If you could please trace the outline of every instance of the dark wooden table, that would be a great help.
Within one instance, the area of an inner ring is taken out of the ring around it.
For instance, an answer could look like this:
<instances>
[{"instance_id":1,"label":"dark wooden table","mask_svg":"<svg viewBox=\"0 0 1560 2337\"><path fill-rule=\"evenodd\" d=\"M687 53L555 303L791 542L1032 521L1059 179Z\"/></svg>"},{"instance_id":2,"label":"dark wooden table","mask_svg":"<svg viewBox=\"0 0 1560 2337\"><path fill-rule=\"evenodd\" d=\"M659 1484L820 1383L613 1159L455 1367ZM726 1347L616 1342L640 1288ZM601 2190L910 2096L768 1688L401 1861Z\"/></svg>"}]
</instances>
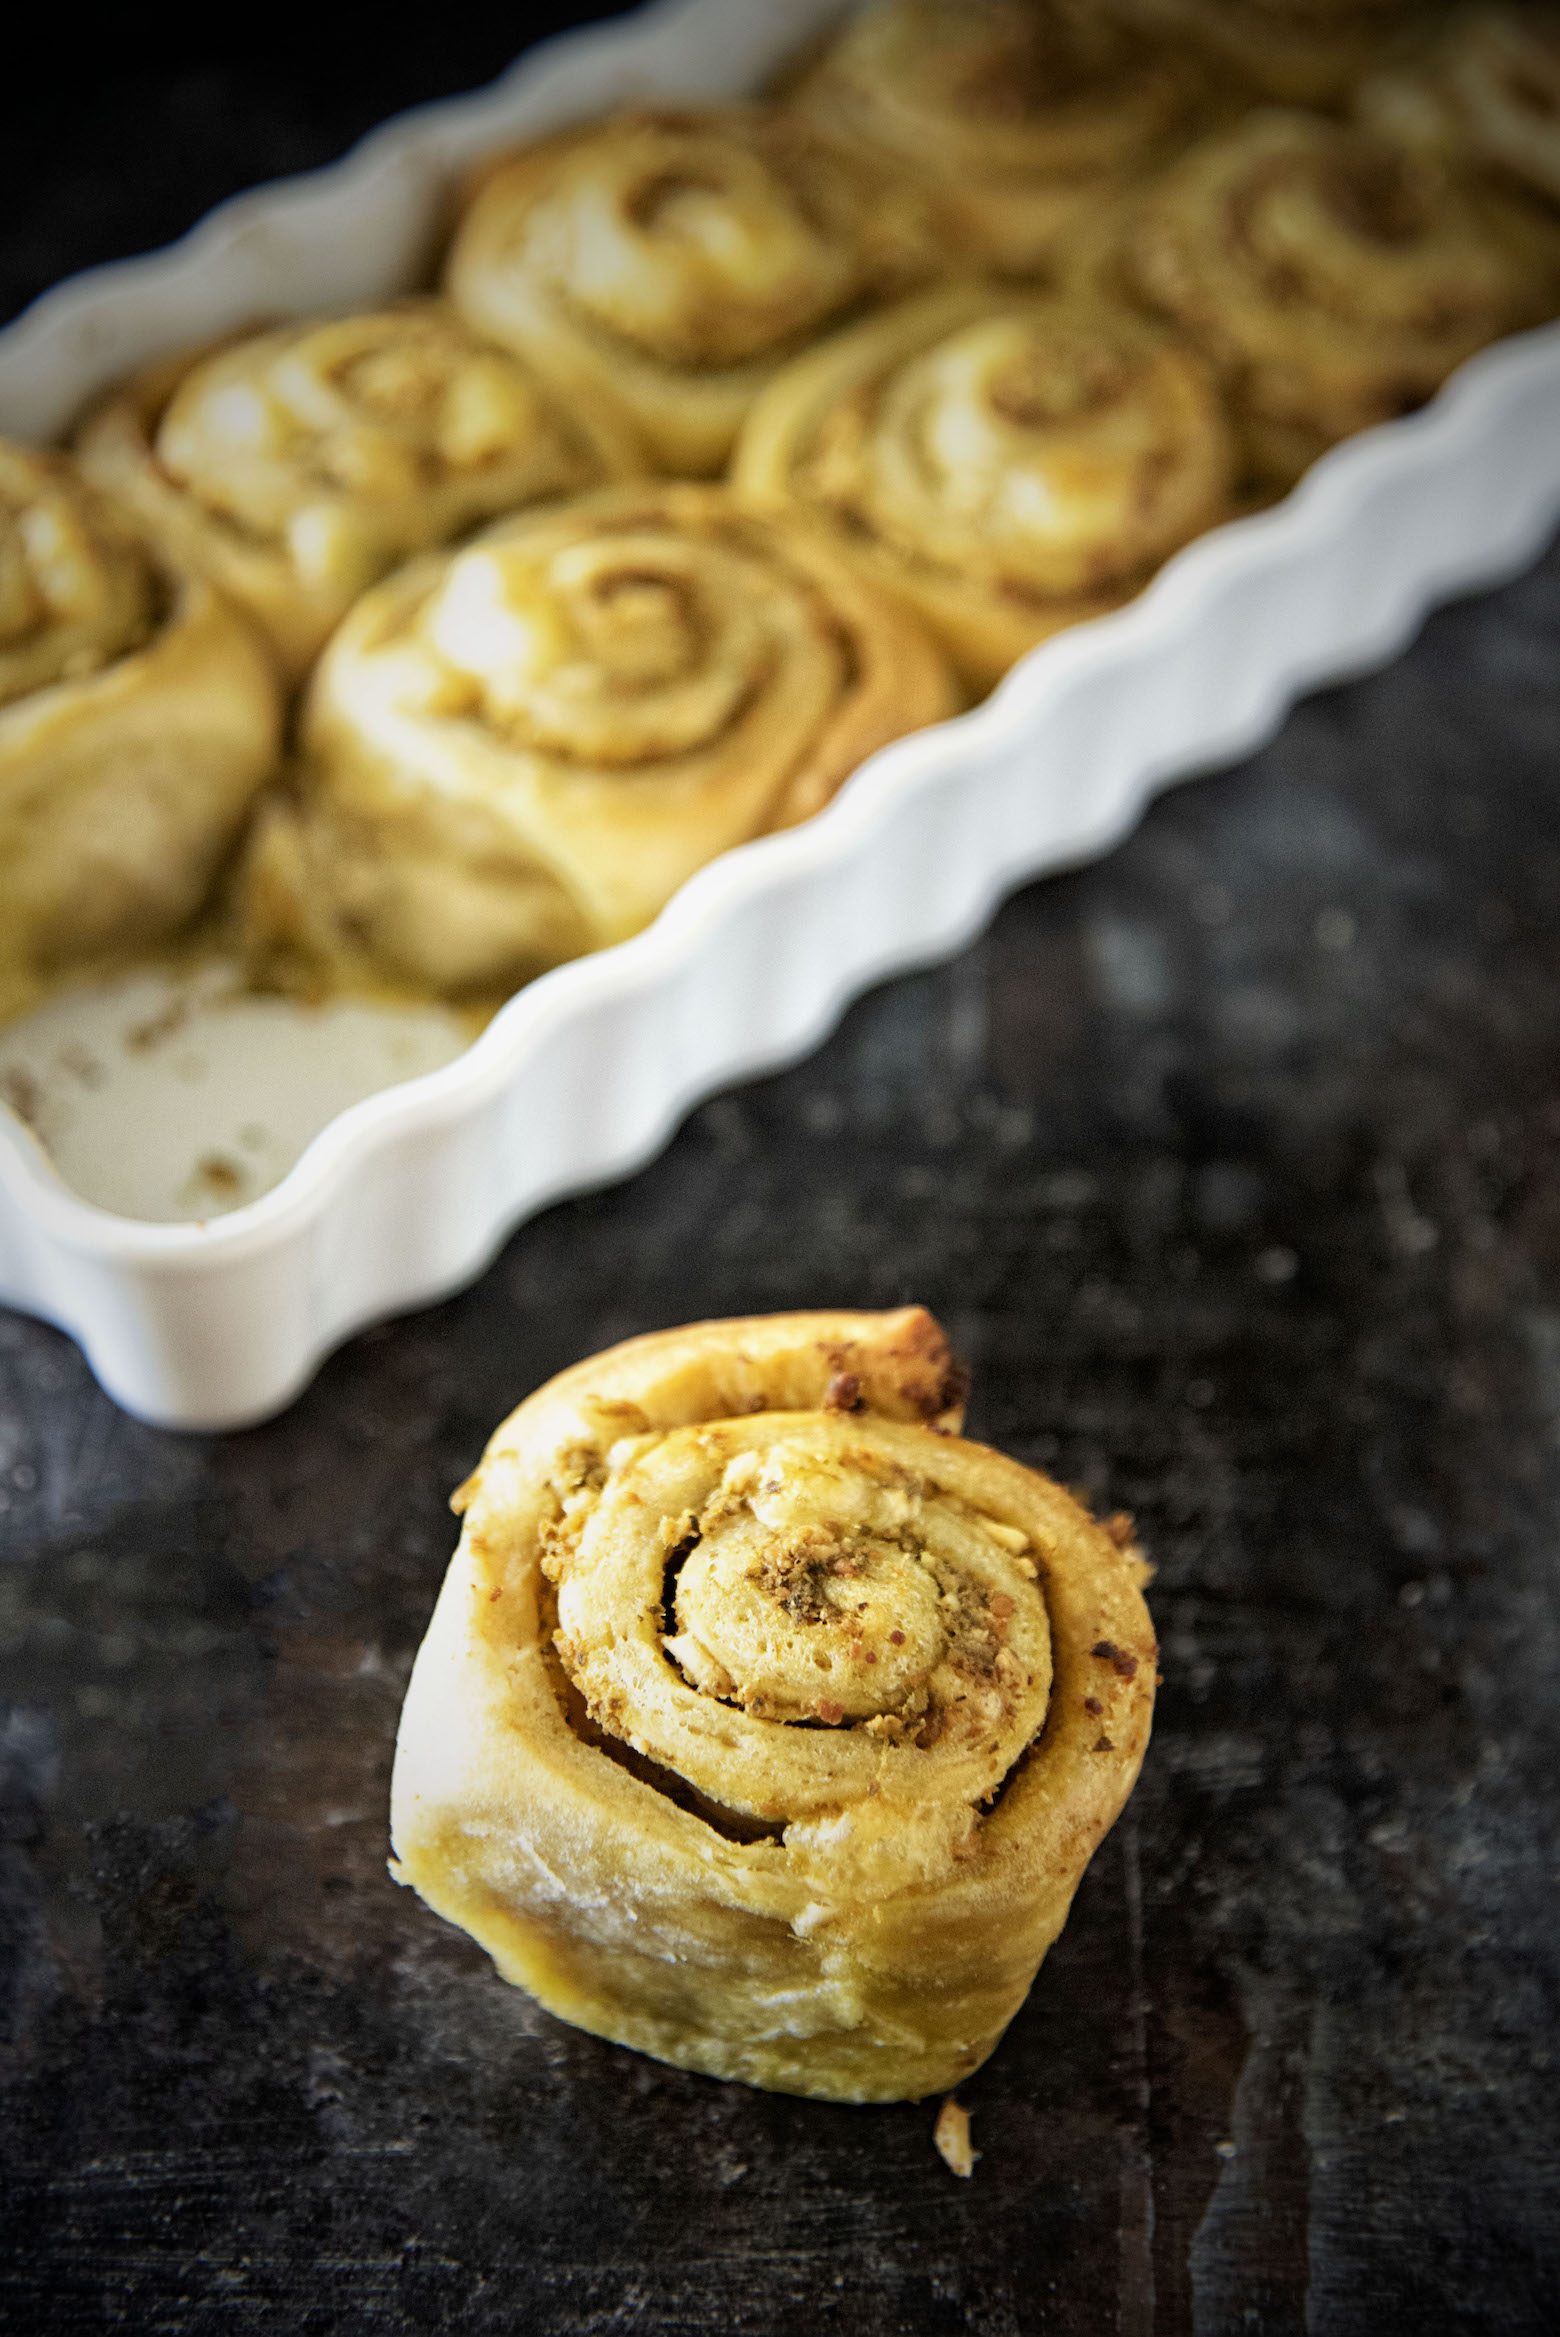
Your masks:
<instances>
[{"instance_id":1,"label":"dark wooden table","mask_svg":"<svg viewBox=\"0 0 1560 2337\"><path fill-rule=\"evenodd\" d=\"M243 1436L181 1439L126 1420L57 1332L0 1316L0 1921L8 2019L0 2116L0 2325L22 2332L756 2332L1541 2331L1560 2325L1560 1839L1560 1179L1560 555L1522 582L1443 613L1390 672L1306 703L1255 761L1169 797L1109 863L1023 892L961 959L872 994L804 1067L710 1102L645 1174L533 1222L465 1297L352 1343L282 1421ZM1145 1778L1004 2046L966 2091L984 2158L965 2186L931 2152L931 2108L831 2109L686 2078L553 2024L385 1876L387 1772L401 1691L454 1537L445 1502L504 1410L553 1369L626 1333L709 1313L919 1298L940 1312L975 1366L974 1431L1141 1519L1167 1676ZM376 112L497 64L506 36L474 18L437 58L387 34L366 83L241 51L141 60L129 98L104 84L17 122L45 158L4 214L0 265L13 300L73 265L171 233L227 185L327 157Z\"/></svg>"}]
</instances>

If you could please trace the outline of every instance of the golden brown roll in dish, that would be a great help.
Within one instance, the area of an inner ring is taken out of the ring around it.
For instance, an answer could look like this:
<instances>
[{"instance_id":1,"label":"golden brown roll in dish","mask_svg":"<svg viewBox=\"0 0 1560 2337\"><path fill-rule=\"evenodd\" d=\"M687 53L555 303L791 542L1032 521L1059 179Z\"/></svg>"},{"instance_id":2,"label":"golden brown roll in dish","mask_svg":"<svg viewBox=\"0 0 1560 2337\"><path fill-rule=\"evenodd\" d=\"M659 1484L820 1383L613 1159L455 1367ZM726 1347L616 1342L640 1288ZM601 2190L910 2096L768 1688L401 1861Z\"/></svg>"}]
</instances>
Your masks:
<instances>
[{"instance_id":1,"label":"golden brown roll in dish","mask_svg":"<svg viewBox=\"0 0 1560 2337\"><path fill-rule=\"evenodd\" d=\"M1296 104L1324 105L1346 101L1358 78L1378 60L1387 41L1402 27L1433 11L1434 1L1398 0L1103 0L1106 9L1164 37L1191 45L1265 97Z\"/></svg>"},{"instance_id":2,"label":"golden brown roll in dish","mask_svg":"<svg viewBox=\"0 0 1560 2337\"><path fill-rule=\"evenodd\" d=\"M636 450L599 403L580 396L564 409L522 360L481 340L442 302L412 299L376 312L311 320L257 333L153 367L106 401L81 432L80 455L88 476L130 510L145 533L189 569L208 576L260 621L289 679L301 677L354 599L398 561L511 509L639 471Z\"/></svg>"},{"instance_id":3,"label":"golden brown roll in dish","mask_svg":"<svg viewBox=\"0 0 1560 2337\"><path fill-rule=\"evenodd\" d=\"M1317 455L1346 435L1422 405L1464 358L1533 317L1543 295L1523 246L1498 208L1430 160L1394 142L1308 114L1272 108L1203 143L1165 174L1130 230L1124 268L1144 297L1176 321L1215 363L1242 428L1248 462L1259 481L1290 485Z\"/></svg>"},{"instance_id":4,"label":"golden brown roll in dish","mask_svg":"<svg viewBox=\"0 0 1560 2337\"><path fill-rule=\"evenodd\" d=\"M791 101L799 112L934 194L946 256L966 267L1022 275L1042 272L1055 260L1071 228L1109 188L1147 169L1186 120L1196 87L1186 68L1108 19L1105 10L1056 0L888 0L843 31Z\"/></svg>"},{"instance_id":5,"label":"golden brown roll in dish","mask_svg":"<svg viewBox=\"0 0 1560 2337\"><path fill-rule=\"evenodd\" d=\"M608 490L501 524L454 555L430 555L390 577L357 606L326 652L305 705L302 802L263 825L246 872L246 913L256 949L341 970L357 958L396 979L448 994L501 995L547 966L639 931L689 875L723 849L816 812L867 754L902 732L956 710L955 686L932 642L803 526L752 519L720 487L660 483Z\"/></svg>"},{"instance_id":6,"label":"golden brown roll in dish","mask_svg":"<svg viewBox=\"0 0 1560 2337\"><path fill-rule=\"evenodd\" d=\"M405 1699L391 1799L397 1877L488 1949L502 1974L567 2021L680 2066L781 2091L859 2103L916 2097L954 2085L990 2054L1061 1927L1087 1862L1129 1795L1150 1736L1156 1652L1138 1558L1047 1479L959 1435L963 1379L933 1318L914 1307L893 1314L805 1314L704 1324L634 1340L557 1377L509 1417L456 1501L466 1525Z\"/></svg>"},{"instance_id":7,"label":"golden brown roll in dish","mask_svg":"<svg viewBox=\"0 0 1560 2337\"><path fill-rule=\"evenodd\" d=\"M85 487L69 458L0 442L0 1014L25 1005L47 978L84 961L166 940L197 911L256 791L275 768L280 724L278 693L267 653L243 619L203 581L170 575L141 549L116 514Z\"/></svg>"},{"instance_id":8,"label":"golden brown roll in dish","mask_svg":"<svg viewBox=\"0 0 1560 2337\"><path fill-rule=\"evenodd\" d=\"M1176 337L1124 310L985 285L931 292L843 333L797 362L764 394L745 427L732 470L735 491L757 510L807 513L828 523L843 554L916 609L976 686L993 683L1025 650L1064 627L1123 604L1171 552L1230 513L1232 437L1203 359Z\"/></svg>"},{"instance_id":9,"label":"golden brown roll in dish","mask_svg":"<svg viewBox=\"0 0 1560 2337\"><path fill-rule=\"evenodd\" d=\"M760 105L624 113L539 143L490 168L455 237L445 274L450 297L476 328L526 356L563 394L608 401L660 470L699 477L721 469L745 409L776 367L831 323L931 270L922 198L789 115Z\"/></svg>"},{"instance_id":10,"label":"golden brown roll in dish","mask_svg":"<svg viewBox=\"0 0 1560 2337\"><path fill-rule=\"evenodd\" d=\"M1360 91L1357 110L1364 120L1405 140L1491 170L1507 185L1539 200L1560 232L1560 10L1492 7L1461 10L1421 52L1372 77Z\"/></svg>"}]
</instances>

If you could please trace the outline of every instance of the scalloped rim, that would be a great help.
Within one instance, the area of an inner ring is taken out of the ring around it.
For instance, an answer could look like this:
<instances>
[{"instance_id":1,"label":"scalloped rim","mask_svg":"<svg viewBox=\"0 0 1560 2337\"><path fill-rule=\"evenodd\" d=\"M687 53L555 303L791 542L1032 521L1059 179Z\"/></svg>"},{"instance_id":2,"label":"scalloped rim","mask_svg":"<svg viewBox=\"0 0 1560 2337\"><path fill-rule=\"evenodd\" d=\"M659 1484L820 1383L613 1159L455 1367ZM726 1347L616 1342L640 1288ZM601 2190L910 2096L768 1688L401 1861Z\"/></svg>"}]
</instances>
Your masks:
<instances>
[{"instance_id":1,"label":"scalloped rim","mask_svg":"<svg viewBox=\"0 0 1560 2337\"><path fill-rule=\"evenodd\" d=\"M1381 663L1405 643L1435 600L1515 572L1543 548L1560 504L1560 381L1560 327L1550 326L1481 352L1421 414L1349 440L1323 459L1282 506L1205 535L1177 555L1134 603L1042 645L977 710L885 748L807 825L742 846L699 872L640 937L557 969L518 994L452 1064L354 1104L320 1133L281 1183L252 1203L199 1225L157 1225L115 1217L69 1192L15 1115L0 1111L0 1295L67 1328L121 1404L169 1426L230 1426L267 1416L292 1399L326 1354L366 1320L447 1294L477 1273L521 1219L562 1194L639 1166L700 1094L803 1054L867 984L957 948L1015 883L1098 854L1127 833L1159 787L1254 750L1304 689ZM0 337L0 411L48 428L170 326L244 305L268 237L321 226L323 212L373 213L338 272L358 287L329 297L372 297L453 168L510 136L658 85L681 94L718 94L840 12L826 0L659 0L627 19L560 35L483 91L397 117L327 170L234 197L167 252L100 268L50 291ZM520 1160L480 1125L514 1108L554 1042L603 1016L642 1048L647 1025L663 1046L653 1091L631 1095L605 1130L582 1124L564 1158ZM446 1196L426 1147L483 1148L487 1184L469 1234L435 1264L388 1254L375 1289L317 1257L334 1207L360 1179L377 1176L397 1207L435 1211ZM231 1268L302 1271L309 1318L216 1395L194 1351L233 1334ZM810 917L811 982L781 981L716 1035L695 1040L679 1018L678 984L707 975L706 1008L762 929L781 947L800 910ZM831 915L830 902L926 808L925 839L936 835L938 791L959 787L958 870L916 867L902 897L879 884L869 914ZM1083 783L1068 741L1092 706L1098 752ZM1210 652L1244 630L1246 654L1210 676ZM1134 680L1154 721L1121 712ZM1017 818L995 816L1003 788L1016 789ZM180 1285L176 1322L159 1311L169 1285ZM321 306L316 278L295 305Z\"/></svg>"}]
</instances>

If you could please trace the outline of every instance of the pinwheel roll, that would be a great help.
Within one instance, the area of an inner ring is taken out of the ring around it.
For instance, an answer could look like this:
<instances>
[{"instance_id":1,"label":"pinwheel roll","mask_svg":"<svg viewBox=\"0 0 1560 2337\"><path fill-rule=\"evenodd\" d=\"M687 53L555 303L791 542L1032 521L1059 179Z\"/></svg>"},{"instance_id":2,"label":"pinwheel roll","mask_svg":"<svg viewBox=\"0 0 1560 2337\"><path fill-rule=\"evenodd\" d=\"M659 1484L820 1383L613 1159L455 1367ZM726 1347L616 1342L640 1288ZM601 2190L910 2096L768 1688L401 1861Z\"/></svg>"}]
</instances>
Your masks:
<instances>
[{"instance_id":1,"label":"pinwheel roll","mask_svg":"<svg viewBox=\"0 0 1560 2337\"><path fill-rule=\"evenodd\" d=\"M89 959L165 940L198 910L256 790L275 766L280 723L278 694L267 652L239 614L202 581L178 577L158 567L82 480L69 459L0 442L0 1012L24 1005L50 975Z\"/></svg>"},{"instance_id":2,"label":"pinwheel roll","mask_svg":"<svg viewBox=\"0 0 1560 2337\"><path fill-rule=\"evenodd\" d=\"M681 2066L781 2091L859 2102L917 2097L955 2084L990 2053L1061 1927L1084 1868L1135 1782L1150 1730L1156 1652L1136 1558L1050 1481L960 1436L962 1378L933 1319L916 1307L892 1315L812 1314L707 1324L639 1339L562 1374L510 1416L459 1497L466 1525L405 1700L393 1784L394 1872L490 1951L501 1973L569 2022Z\"/></svg>"},{"instance_id":3,"label":"pinwheel roll","mask_svg":"<svg viewBox=\"0 0 1560 2337\"><path fill-rule=\"evenodd\" d=\"M82 431L79 453L89 477L126 507L146 533L192 571L207 575L260 621L290 679L301 677L354 599L398 561L519 506L638 472L639 455L599 402L582 396L563 408L524 362L480 339L442 302L411 299L378 312L312 320L259 333L150 369L108 400Z\"/></svg>"},{"instance_id":4,"label":"pinwheel roll","mask_svg":"<svg viewBox=\"0 0 1560 2337\"><path fill-rule=\"evenodd\" d=\"M1203 359L1176 338L1125 311L984 285L927 293L822 345L779 377L748 419L733 467L734 489L758 511L803 511L828 522L844 555L918 611L976 686L990 685L1027 649L1063 627L1122 604L1170 552L1229 513L1232 439Z\"/></svg>"},{"instance_id":5,"label":"pinwheel roll","mask_svg":"<svg viewBox=\"0 0 1560 2337\"><path fill-rule=\"evenodd\" d=\"M608 490L502 524L459 552L412 563L360 602L325 654L305 708L303 801L266 823L247 872L247 914L256 947L348 964L354 949L392 976L449 994L501 994L548 965L640 930L692 872L722 849L817 811L864 756L899 733L956 709L954 684L933 643L803 527L746 516L719 487L665 484Z\"/></svg>"},{"instance_id":6,"label":"pinwheel roll","mask_svg":"<svg viewBox=\"0 0 1560 2337\"><path fill-rule=\"evenodd\" d=\"M1194 78L1162 49L1149 47L1098 8L1071 6L1064 0L888 0L845 29L794 95L796 110L936 195L939 229L948 258L975 269L1022 275L1043 272L1056 260L1072 228L1111 187L1146 170L1185 124L1197 94Z\"/></svg>"},{"instance_id":7,"label":"pinwheel roll","mask_svg":"<svg viewBox=\"0 0 1560 2337\"><path fill-rule=\"evenodd\" d=\"M1304 106L1346 102L1355 83L1380 57L1387 42L1401 27L1426 13L1425 0L1106 0L1107 8L1144 29L1199 49L1212 61L1267 98Z\"/></svg>"},{"instance_id":8,"label":"pinwheel roll","mask_svg":"<svg viewBox=\"0 0 1560 2337\"><path fill-rule=\"evenodd\" d=\"M1362 120L1410 143L1487 170L1506 188L1534 200L1550 233L1550 258L1560 237L1560 10L1487 7L1465 9L1419 51L1369 79L1359 93L1356 110Z\"/></svg>"},{"instance_id":9,"label":"pinwheel roll","mask_svg":"<svg viewBox=\"0 0 1560 2337\"><path fill-rule=\"evenodd\" d=\"M1426 401L1461 361L1505 332L1532 320L1540 298L1527 254L1502 213L1432 161L1394 142L1310 115L1274 109L1254 114L1237 130L1211 138L1174 166L1139 210L1125 264L1139 291L1208 352L1242 426L1248 459L1257 477L1280 486L1292 483L1316 455L1351 432L1411 410Z\"/></svg>"},{"instance_id":10,"label":"pinwheel roll","mask_svg":"<svg viewBox=\"0 0 1560 2337\"><path fill-rule=\"evenodd\" d=\"M565 393L610 402L624 426L637 432L653 466L678 475L706 476L721 469L746 408L779 364L840 318L930 272L934 263L924 196L839 148L799 118L759 105L627 113L552 138L489 169L454 239L445 276L450 297L476 328L521 353Z\"/></svg>"}]
</instances>

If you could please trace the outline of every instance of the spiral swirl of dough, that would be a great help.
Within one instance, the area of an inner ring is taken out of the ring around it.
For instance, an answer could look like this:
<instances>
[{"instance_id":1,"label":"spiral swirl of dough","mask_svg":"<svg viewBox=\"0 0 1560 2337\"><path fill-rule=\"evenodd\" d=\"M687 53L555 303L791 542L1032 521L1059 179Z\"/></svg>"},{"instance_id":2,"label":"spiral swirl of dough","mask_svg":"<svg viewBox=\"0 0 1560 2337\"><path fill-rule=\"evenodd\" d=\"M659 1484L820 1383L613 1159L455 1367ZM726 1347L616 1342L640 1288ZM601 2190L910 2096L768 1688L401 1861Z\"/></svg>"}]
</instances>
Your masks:
<instances>
[{"instance_id":1,"label":"spiral swirl of dough","mask_svg":"<svg viewBox=\"0 0 1560 2337\"><path fill-rule=\"evenodd\" d=\"M1520 246L1476 191L1399 144L1310 115L1274 109L1253 114L1239 129L1206 140L1161 179L1132 227L1124 265L1140 291L1204 349L1219 372L1244 431L1248 461L1260 481L1288 486L1322 450L1349 434L1422 405L1465 357L1532 317L1535 289Z\"/></svg>"},{"instance_id":2,"label":"spiral swirl of dough","mask_svg":"<svg viewBox=\"0 0 1560 2337\"><path fill-rule=\"evenodd\" d=\"M1297 105L1327 105L1346 100L1355 82L1377 61L1394 33L1422 10L1421 0L1107 0L1107 5L1146 31L1192 45L1263 97Z\"/></svg>"},{"instance_id":3,"label":"spiral swirl of dough","mask_svg":"<svg viewBox=\"0 0 1560 2337\"><path fill-rule=\"evenodd\" d=\"M450 297L479 330L523 354L563 391L609 400L661 470L696 477L720 470L748 404L776 367L822 329L869 298L929 271L922 203L793 117L760 105L623 114L543 142L490 169L456 236L445 276Z\"/></svg>"},{"instance_id":4,"label":"spiral swirl of dough","mask_svg":"<svg viewBox=\"0 0 1560 2337\"><path fill-rule=\"evenodd\" d=\"M1363 120L1398 137L1482 165L1552 208L1560 205L1560 11L1486 7L1462 11L1418 57L1375 75L1360 91L1356 109Z\"/></svg>"},{"instance_id":5,"label":"spiral swirl of dough","mask_svg":"<svg viewBox=\"0 0 1560 2337\"><path fill-rule=\"evenodd\" d=\"M1131 1790L1150 1731L1155 1651L1137 1560L1047 1479L957 1436L963 1381L932 1318L914 1307L892 1315L804 1315L708 1324L636 1340L561 1375L510 1416L460 1497L466 1528L407 1693L391 1811L400 1878L489 1949L501 1971L567 2020L677 2064L779 2090L857 2101L914 2097L956 2083L990 2052L1061 1926L1087 1860Z\"/></svg>"},{"instance_id":6,"label":"spiral swirl of dough","mask_svg":"<svg viewBox=\"0 0 1560 2337\"><path fill-rule=\"evenodd\" d=\"M609 416L585 399L564 410L521 360L484 342L441 302L412 299L384 310L279 327L151 370L108 401L81 434L85 470L184 564L216 582L261 621L290 677L303 674L352 601L398 560L516 507L638 471L637 454Z\"/></svg>"},{"instance_id":7,"label":"spiral swirl of dough","mask_svg":"<svg viewBox=\"0 0 1560 2337\"><path fill-rule=\"evenodd\" d=\"M843 31L794 96L797 109L842 140L855 143L937 194L940 230L948 257L967 267L1024 275L1047 269L1075 224L1111 185L1140 174L1181 124L1194 94L1186 71L1092 9L1069 6L1066 0L888 0Z\"/></svg>"},{"instance_id":8,"label":"spiral swirl of dough","mask_svg":"<svg viewBox=\"0 0 1560 2337\"><path fill-rule=\"evenodd\" d=\"M803 510L832 522L841 551L918 611L976 685L992 683L1028 648L1065 626L1123 603L1169 553L1229 513L1230 435L1201 357L1128 312L975 285L926 294L827 342L780 377L749 417L733 469L735 490L757 510Z\"/></svg>"},{"instance_id":9,"label":"spiral swirl of dough","mask_svg":"<svg viewBox=\"0 0 1560 2337\"><path fill-rule=\"evenodd\" d=\"M252 932L310 949L307 903L331 902L338 925L402 978L449 993L505 991L549 964L639 931L689 875L722 849L815 812L866 754L903 731L954 710L953 685L931 641L802 528L753 520L718 487L660 484L608 490L503 523L461 551L412 563L360 602L322 660L305 710L305 806L266 827L249 890Z\"/></svg>"},{"instance_id":10,"label":"spiral swirl of dough","mask_svg":"<svg viewBox=\"0 0 1560 2337\"><path fill-rule=\"evenodd\" d=\"M195 912L254 792L275 766L281 712L267 657L240 617L204 584L166 574L140 549L113 510L85 486L69 459L0 442L0 1013L26 1004L47 975L97 955L163 940Z\"/></svg>"}]
</instances>

